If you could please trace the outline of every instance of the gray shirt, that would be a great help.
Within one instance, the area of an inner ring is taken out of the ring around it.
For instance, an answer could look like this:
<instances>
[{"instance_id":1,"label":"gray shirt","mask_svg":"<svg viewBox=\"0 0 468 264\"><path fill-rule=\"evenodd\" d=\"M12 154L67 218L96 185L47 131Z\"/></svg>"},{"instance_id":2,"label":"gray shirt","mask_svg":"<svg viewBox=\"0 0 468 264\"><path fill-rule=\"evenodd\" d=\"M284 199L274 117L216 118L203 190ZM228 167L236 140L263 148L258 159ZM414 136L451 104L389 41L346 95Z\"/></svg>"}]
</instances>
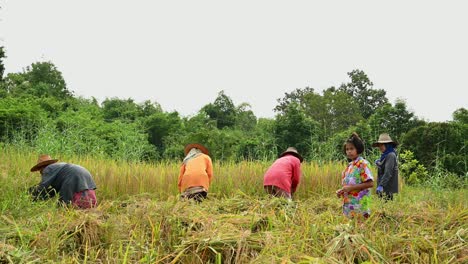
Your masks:
<instances>
[{"instance_id":1,"label":"gray shirt","mask_svg":"<svg viewBox=\"0 0 468 264\"><path fill-rule=\"evenodd\" d=\"M384 192L389 193L398 193L398 166L397 157L395 152L390 152L384 159L384 160L377 163L378 173L378 185L383 187Z\"/></svg>"},{"instance_id":2,"label":"gray shirt","mask_svg":"<svg viewBox=\"0 0 468 264\"><path fill-rule=\"evenodd\" d=\"M85 190L92 190L96 189L96 186L89 171L78 165L61 162L49 165L42 171L42 179L39 185L39 189L46 190L51 188L60 195L59 200L66 203L71 203L75 193Z\"/></svg>"}]
</instances>

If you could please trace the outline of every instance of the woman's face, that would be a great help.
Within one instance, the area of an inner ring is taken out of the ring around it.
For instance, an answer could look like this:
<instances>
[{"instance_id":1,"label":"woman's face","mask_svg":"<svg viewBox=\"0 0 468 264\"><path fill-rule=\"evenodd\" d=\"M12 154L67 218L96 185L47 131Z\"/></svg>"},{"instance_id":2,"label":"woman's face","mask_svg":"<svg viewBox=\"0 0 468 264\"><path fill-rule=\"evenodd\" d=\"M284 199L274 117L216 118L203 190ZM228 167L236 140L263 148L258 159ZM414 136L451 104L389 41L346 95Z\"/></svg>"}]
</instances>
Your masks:
<instances>
[{"instance_id":1,"label":"woman's face","mask_svg":"<svg viewBox=\"0 0 468 264\"><path fill-rule=\"evenodd\" d=\"M350 143L346 143L346 154L348 158L349 159L353 160L357 158L358 156L357 150L354 145Z\"/></svg>"},{"instance_id":2,"label":"woman's face","mask_svg":"<svg viewBox=\"0 0 468 264\"><path fill-rule=\"evenodd\" d=\"M378 146L379 149L382 153L385 152L386 148L384 144L380 143Z\"/></svg>"}]
</instances>

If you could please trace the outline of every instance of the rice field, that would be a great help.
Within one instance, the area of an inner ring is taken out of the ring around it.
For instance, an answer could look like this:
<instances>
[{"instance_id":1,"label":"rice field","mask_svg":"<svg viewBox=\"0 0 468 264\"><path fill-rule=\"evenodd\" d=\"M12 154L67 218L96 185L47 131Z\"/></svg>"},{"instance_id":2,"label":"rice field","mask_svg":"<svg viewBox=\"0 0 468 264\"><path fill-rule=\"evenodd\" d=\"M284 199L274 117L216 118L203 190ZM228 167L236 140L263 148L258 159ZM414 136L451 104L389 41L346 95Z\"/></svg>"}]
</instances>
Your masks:
<instances>
[{"instance_id":1,"label":"rice field","mask_svg":"<svg viewBox=\"0 0 468 264\"><path fill-rule=\"evenodd\" d=\"M371 218L364 222L349 220L341 215L340 200L333 194L340 184L340 174L345 164L335 163L304 163L301 183L293 203L279 198L270 199L263 193L262 180L270 162L214 163L214 180L207 200L200 204L179 200L177 194L178 161L153 164L128 163L84 157L56 157L61 160L82 165L92 173L98 187L96 192L100 203L97 208L85 211L56 207L56 201L32 202L26 192L27 188L39 182L40 174L28 172L37 160L37 153L26 153L4 148L0 153L0 181L2 192L0 199L0 263L468 263L468 223L467 190L439 191L401 186L401 192L393 202L384 203L373 197Z\"/></svg>"}]
</instances>

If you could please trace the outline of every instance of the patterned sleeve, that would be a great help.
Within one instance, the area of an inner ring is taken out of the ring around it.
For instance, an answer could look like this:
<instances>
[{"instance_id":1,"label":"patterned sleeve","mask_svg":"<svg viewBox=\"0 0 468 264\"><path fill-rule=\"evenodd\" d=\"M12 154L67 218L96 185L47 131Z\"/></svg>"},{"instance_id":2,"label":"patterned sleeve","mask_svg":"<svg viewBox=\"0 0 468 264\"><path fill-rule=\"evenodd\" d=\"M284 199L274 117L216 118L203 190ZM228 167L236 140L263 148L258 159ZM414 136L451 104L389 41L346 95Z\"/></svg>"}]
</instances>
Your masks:
<instances>
[{"instance_id":1,"label":"patterned sleeve","mask_svg":"<svg viewBox=\"0 0 468 264\"><path fill-rule=\"evenodd\" d=\"M363 182L372 181L374 180L372 174L371 170L370 170L368 161L366 160L365 160L361 163L361 167L360 174L362 183Z\"/></svg>"},{"instance_id":2,"label":"patterned sleeve","mask_svg":"<svg viewBox=\"0 0 468 264\"><path fill-rule=\"evenodd\" d=\"M342 171L341 176L341 185L344 185L344 181L346 169Z\"/></svg>"}]
</instances>

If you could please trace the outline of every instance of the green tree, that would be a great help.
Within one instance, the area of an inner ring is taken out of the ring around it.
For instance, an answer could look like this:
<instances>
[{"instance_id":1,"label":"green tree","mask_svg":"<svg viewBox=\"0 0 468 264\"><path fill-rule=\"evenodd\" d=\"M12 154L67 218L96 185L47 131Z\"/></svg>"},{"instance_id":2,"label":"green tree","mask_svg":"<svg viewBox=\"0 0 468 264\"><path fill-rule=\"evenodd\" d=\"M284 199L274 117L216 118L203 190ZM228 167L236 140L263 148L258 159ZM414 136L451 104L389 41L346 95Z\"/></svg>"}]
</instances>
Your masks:
<instances>
[{"instance_id":1,"label":"green tree","mask_svg":"<svg viewBox=\"0 0 468 264\"><path fill-rule=\"evenodd\" d=\"M280 152L290 146L296 147L297 150L304 156L308 156L311 150L309 145L314 137L314 131L317 131L318 124L314 121L306 116L297 104L291 102L288 106L284 114L277 115L275 123L275 134L279 150Z\"/></svg>"},{"instance_id":2,"label":"green tree","mask_svg":"<svg viewBox=\"0 0 468 264\"><path fill-rule=\"evenodd\" d=\"M440 166L448 171L453 172L459 175L465 175L468 165L468 126L456 123L438 123L434 122L428 124L416 127L405 133L402 139L402 148L413 152L417 160L427 168L434 168Z\"/></svg>"},{"instance_id":3,"label":"green tree","mask_svg":"<svg viewBox=\"0 0 468 264\"><path fill-rule=\"evenodd\" d=\"M464 124L468 124L468 110L464 108L459 108L461 109L458 109L452 114L453 118L454 121L457 122Z\"/></svg>"},{"instance_id":4,"label":"green tree","mask_svg":"<svg viewBox=\"0 0 468 264\"><path fill-rule=\"evenodd\" d=\"M237 158L247 160L272 160L276 158L278 154L279 150L277 147L275 135L275 120L266 118L260 118L257 123L254 129L251 133L247 134L244 133L243 138L239 143Z\"/></svg>"},{"instance_id":5,"label":"green tree","mask_svg":"<svg viewBox=\"0 0 468 264\"><path fill-rule=\"evenodd\" d=\"M284 114L287 109L289 105L293 103L297 105L302 109L306 109L306 100L307 96L315 94L314 89L309 87L307 87L303 89L298 88L296 89L290 93L285 93L284 97L282 98L278 98L277 100L278 104L279 105L275 106L274 111L279 113L280 114Z\"/></svg>"},{"instance_id":6,"label":"green tree","mask_svg":"<svg viewBox=\"0 0 468 264\"><path fill-rule=\"evenodd\" d=\"M348 73L351 80L351 82L341 85L339 89L347 93L356 100L359 106L362 116L367 119L379 108L388 102L385 91L381 89L373 89L373 84L365 73L361 70L356 69Z\"/></svg>"},{"instance_id":7,"label":"green tree","mask_svg":"<svg viewBox=\"0 0 468 264\"><path fill-rule=\"evenodd\" d=\"M155 146L162 156L165 148L164 143L165 138L169 135L178 132L181 128L181 120L177 112L168 113L162 112L157 112L144 119L144 124L145 130L148 135L149 142Z\"/></svg>"},{"instance_id":8,"label":"green tree","mask_svg":"<svg viewBox=\"0 0 468 264\"><path fill-rule=\"evenodd\" d=\"M233 102L230 97L225 94L224 91L220 91L217 97L214 102L204 106L201 110L207 114L211 120L216 120L217 128L221 129L227 127L233 127L236 123L236 119L237 113L236 108Z\"/></svg>"},{"instance_id":9,"label":"green tree","mask_svg":"<svg viewBox=\"0 0 468 264\"><path fill-rule=\"evenodd\" d=\"M370 117L368 122L372 129L374 133L374 138L377 138L379 134L384 133L389 133L392 137L392 139L397 140L401 137L401 135L415 127L423 124L424 122L417 119L412 111L408 111L405 100L398 99L393 107L390 103L388 103L376 110L376 112Z\"/></svg>"},{"instance_id":10,"label":"green tree","mask_svg":"<svg viewBox=\"0 0 468 264\"><path fill-rule=\"evenodd\" d=\"M276 106L275 111L284 114L288 106L295 103L299 109L304 112L307 117L311 118L319 123L321 128L320 140L324 140L335 133L359 122L363 118L360 114L359 106L353 98L345 92L331 87L324 91L322 96L314 91L314 89L308 87L304 89L297 89L290 93L286 93L284 98L278 99L279 105Z\"/></svg>"},{"instance_id":11,"label":"green tree","mask_svg":"<svg viewBox=\"0 0 468 264\"><path fill-rule=\"evenodd\" d=\"M29 66L21 73L12 73L8 74L5 83L5 88L7 93L13 96L20 96L49 97L54 97L58 99L67 99L72 97L73 93L68 90L64 79L61 73L52 62L37 62Z\"/></svg>"},{"instance_id":12,"label":"green tree","mask_svg":"<svg viewBox=\"0 0 468 264\"><path fill-rule=\"evenodd\" d=\"M336 89L332 87L324 91L323 99L325 102L326 115L327 117L323 124L323 128L326 133L326 136L329 136L346 129L360 121L362 117L360 113L358 104L346 93L340 90L336 90Z\"/></svg>"},{"instance_id":13,"label":"green tree","mask_svg":"<svg viewBox=\"0 0 468 264\"><path fill-rule=\"evenodd\" d=\"M142 115L142 109L135 103L133 99L129 98L127 99L111 98L107 98L103 101L102 106L105 120L109 122L116 120L120 120L126 122L132 122Z\"/></svg>"},{"instance_id":14,"label":"green tree","mask_svg":"<svg viewBox=\"0 0 468 264\"><path fill-rule=\"evenodd\" d=\"M255 128L257 121L257 119L253 112L250 108L251 108L250 104L244 103L243 103L236 107L236 123L235 127L238 129L245 131L251 131Z\"/></svg>"},{"instance_id":15,"label":"green tree","mask_svg":"<svg viewBox=\"0 0 468 264\"><path fill-rule=\"evenodd\" d=\"M34 98L28 98L24 99L7 97L9 98L0 98L0 138L4 141L8 141L19 135L28 141L30 141L35 137L38 128L42 126L47 120L47 113L42 109Z\"/></svg>"},{"instance_id":16,"label":"green tree","mask_svg":"<svg viewBox=\"0 0 468 264\"><path fill-rule=\"evenodd\" d=\"M0 48L0 83L4 82L3 81L3 77L5 69L4 62L5 57L6 59L6 55L4 49L4 48L2 45Z\"/></svg>"}]
</instances>

